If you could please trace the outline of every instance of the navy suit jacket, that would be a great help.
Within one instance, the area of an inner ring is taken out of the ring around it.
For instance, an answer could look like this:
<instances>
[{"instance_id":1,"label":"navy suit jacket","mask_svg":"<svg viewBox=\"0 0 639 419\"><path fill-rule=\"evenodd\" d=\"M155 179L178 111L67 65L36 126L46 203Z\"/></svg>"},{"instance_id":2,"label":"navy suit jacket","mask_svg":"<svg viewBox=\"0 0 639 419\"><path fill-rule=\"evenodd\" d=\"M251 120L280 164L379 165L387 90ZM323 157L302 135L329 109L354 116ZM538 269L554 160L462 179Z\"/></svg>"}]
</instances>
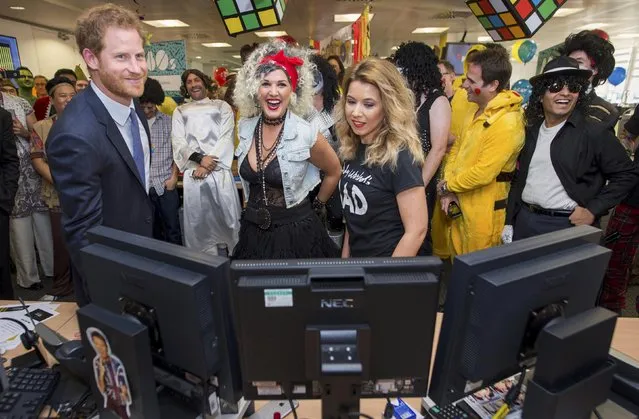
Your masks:
<instances>
[{"instance_id":1,"label":"navy suit jacket","mask_svg":"<svg viewBox=\"0 0 639 419\"><path fill-rule=\"evenodd\" d=\"M67 106L52 128L46 141L46 154L56 189L59 195L62 212L62 222L69 252L74 266L84 278L79 251L88 244L87 231L93 227L101 225L152 238L153 212L152 205L144 185L144 179L140 178L133 158L116 124L95 92L89 87L75 97ZM80 281L75 276L76 296L80 305L88 302L88 297L78 289ZM136 101L136 110L150 140L149 127L145 116Z\"/></svg>"}]
</instances>

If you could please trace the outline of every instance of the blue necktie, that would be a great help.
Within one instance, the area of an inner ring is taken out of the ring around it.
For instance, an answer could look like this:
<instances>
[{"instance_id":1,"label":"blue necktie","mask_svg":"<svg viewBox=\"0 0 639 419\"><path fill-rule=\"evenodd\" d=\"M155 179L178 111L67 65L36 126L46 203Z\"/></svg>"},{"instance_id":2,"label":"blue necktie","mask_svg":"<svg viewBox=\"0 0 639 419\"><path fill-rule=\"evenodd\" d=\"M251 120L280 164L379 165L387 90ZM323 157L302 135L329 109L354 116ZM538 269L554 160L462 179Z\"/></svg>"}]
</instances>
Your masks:
<instances>
[{"instance_id":1,"label":"blue necktie","mask_svg":"<svg viewBox=\"0 0 639 419\"><path fill-rule=\"evenodd\" d=\"M142 181L144 184L146 182L145 177L145 171L144 152L140 135L138 120L135 110L131 107L130 114L131 128L131 132L133 140L132 149L133 147L133 158Z\"/></svg>"}]
</instances>

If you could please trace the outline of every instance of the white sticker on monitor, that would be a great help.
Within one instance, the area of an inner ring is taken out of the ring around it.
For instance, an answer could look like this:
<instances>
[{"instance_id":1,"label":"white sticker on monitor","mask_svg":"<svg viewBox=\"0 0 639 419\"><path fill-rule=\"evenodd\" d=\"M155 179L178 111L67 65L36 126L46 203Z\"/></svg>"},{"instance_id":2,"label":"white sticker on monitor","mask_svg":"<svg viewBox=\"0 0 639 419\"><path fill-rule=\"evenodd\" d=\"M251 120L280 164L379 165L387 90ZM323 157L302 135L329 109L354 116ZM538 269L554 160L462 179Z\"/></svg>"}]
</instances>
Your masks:
<instances>
[{"instance_id":1,"label":"white sticker on monitor","mask_svg":"<svg viewBox=\"0 0 639 419\"><path fill-rule=\"evenodd\" d=\"M274 307L293 307L293 290L290 288L286 289L264 289L264 295L265 307L271 308Z\"/></svg>"},{"instance_id":2,"label":"white sticker on monitor","mask_svg":"<svg viewBox=\"0 0 639 419\"><path fill-rule=\"evenodd\" d=\"M281 387L276 385L277 386L258 386L257 389L257 394L260 396L278 396L282 395L282 391Z\"/></svg>"}]
</instances>

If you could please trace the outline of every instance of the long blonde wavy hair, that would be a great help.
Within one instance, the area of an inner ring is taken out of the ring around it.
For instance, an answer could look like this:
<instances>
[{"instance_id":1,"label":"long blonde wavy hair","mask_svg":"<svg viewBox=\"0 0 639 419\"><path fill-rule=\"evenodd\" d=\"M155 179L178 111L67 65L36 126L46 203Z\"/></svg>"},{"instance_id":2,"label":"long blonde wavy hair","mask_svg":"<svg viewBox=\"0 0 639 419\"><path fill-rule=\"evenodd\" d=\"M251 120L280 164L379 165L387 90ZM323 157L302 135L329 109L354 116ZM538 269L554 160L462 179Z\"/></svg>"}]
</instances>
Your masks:
<instances>
[{"instance_id":1,"label":"long blonde wavy hair","mask_svg":"<svg viewBox=\"0 0 639 419\"><path fill-rule=\"evenodd\" d=\"M393 64L387 61L375 58L367 58L346 74L344 82L344 93L334 111L336 131L341 144L339 150L340 157L345 161L354 159L361 140L352 130L346 118L345 109L350 84L355 81L371 84L379 90L384 117L378 135L366 149L364 164L370 166L389 166L394 172L397 166L397 159L399 151L403 149L408 150L413 157L414 162L423 164L424 157L417 129L414 94L407 86L405 80Z\"/></svg>"},{"instance_id":2,"label":"long blonde wavy hair","mask_svg":"<svg viewBox=\"0 0 639 419\"><path fill-rule=\"evenodd\" d=\"M242 118L254 117L262 112L259 106L257 95L261 81L266 74L262 70L267 69L274 70L274 66L264 66L260 64L264 57L277 54L281 49L288 57L298 57L305 62L297 68L298 74L297 90L292 93L289 106L291 111L301 117L305 117L311 110L313 105L313 85L315 65L310 60L311 50L303 49L292 46L280 40L275 40L261 45L250 55L237 75L233 99Z\"/></svg>"}]
</instances>

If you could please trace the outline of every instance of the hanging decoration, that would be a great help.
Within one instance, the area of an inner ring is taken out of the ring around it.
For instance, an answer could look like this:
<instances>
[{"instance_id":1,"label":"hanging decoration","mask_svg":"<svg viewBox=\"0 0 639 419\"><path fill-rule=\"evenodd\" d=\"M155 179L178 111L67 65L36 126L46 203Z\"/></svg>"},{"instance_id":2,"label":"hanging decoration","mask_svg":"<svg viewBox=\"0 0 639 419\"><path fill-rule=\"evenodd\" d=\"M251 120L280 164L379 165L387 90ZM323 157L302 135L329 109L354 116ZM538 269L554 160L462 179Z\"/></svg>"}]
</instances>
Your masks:
<instances>
[{"instance_id":1,"label":"hanging decoration","mask_svg":"<svg viewBox=\"0 0 639 419\"><path fill-rule=\"evenodd\" d=\"M281 25L282 23L288 0L214 0L228 34L233 37L239 34L250 32L273 26Z\"/></svg>"},{"instance_id":2,"label":"hanging decoration","mask_svg":"<svg viewBox=\"0 0 639 419\"><path fill-rule=\"evenodd\" d=\"M369 18L370 6L368 3L365 7L363 12L357 20L352 24L353 34L353 50L354 54L353 59L353 65L359 62L370 55L370 33Z\"/></svg>"},{"instance_id":3,"label":"hanging decoration","mask_svg":"<svg viewBox=\"0 0 639 419\"><path fill-rule=\"evenodd\" d=\"M523 101L523 105L527 104L529 100L532 93L532 86L528 79L522 79L515 82L512 87L512 90L518 93L522 97Z\"/></svg>"},{"instance_id":4,"label":"hanging decoration","mask_svg":"<svg viewBox=\"0 0 639 419\"><path fill-rule=\"evenodd\" d=\"M548 22L560 7L564 4L567 0L466 0L467 5L494 41L509 41L520 39L531 38L544 24Z\"/></svg>"},{"instance_id":5,"label":"hanging decoration","mask_svg":"<svg viewBox=\"0 0 639 419\"><path fill-rule=\"evenodd\" d=\"M608 80L613 86L617 86L621 84L626 78L627 73L625 69L621 67L615 67L612 72L608 79Z\"/></svg>"}]
</instances>

